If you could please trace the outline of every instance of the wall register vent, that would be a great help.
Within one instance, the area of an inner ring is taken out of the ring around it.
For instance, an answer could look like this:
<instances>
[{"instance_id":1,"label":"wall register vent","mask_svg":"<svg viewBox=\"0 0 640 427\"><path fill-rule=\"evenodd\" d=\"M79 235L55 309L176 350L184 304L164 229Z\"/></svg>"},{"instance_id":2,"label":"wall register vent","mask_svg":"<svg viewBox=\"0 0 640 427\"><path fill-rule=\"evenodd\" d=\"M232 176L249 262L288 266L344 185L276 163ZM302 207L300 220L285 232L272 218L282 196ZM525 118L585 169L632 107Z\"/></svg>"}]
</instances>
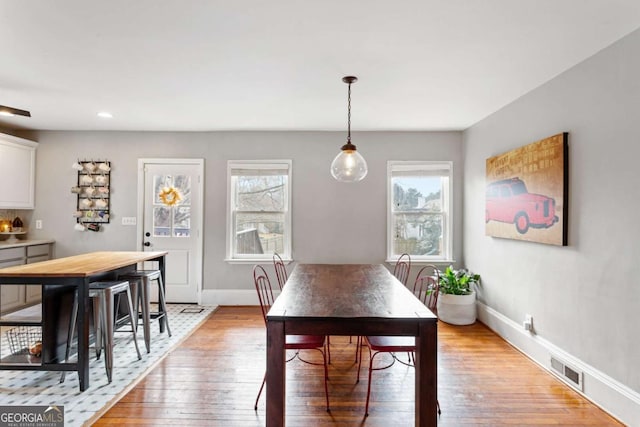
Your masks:
<instances>
[{"instance_id":1,"label":"wall register vent","mask_svg":"<svg viewBox=\"0 0 640 427\"><path fill-rule=\"evenodd\" d=\"M573 387L581 392L583 391L583 372L575 368L568 365L563 361L556 356L552 355L551 354L550 359L551 371L566 383Z\"/></svg>"}]
</instances>

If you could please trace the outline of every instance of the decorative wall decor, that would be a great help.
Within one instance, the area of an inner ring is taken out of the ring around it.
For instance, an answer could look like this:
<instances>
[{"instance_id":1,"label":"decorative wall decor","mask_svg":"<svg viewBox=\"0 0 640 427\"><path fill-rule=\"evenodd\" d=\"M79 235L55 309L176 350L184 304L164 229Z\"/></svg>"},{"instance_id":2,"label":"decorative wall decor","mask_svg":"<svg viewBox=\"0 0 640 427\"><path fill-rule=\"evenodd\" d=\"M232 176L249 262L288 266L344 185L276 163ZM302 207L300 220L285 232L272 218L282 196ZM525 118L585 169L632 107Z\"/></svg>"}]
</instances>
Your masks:
<instances>
[{"instance_id":1,"label":"decorative wall decor","mask_svg":"<svg viewBox=\"0 0 640 427\"><path fill-rule=\"evenodd\" d=\"M76 223L75 229L82 232L86 229L92 231L100 231L100 224L110 223L110 176L111 166L110 162L105 160L97 161L92 160L90 161L78 161L71 166L77 170L77 185L71 188L71 192L77 194L77 203L76 210L73 215L76 219Z\"/></svg>"},{"instance_id":2,"label":"decorative wall decor","mask_svg":"<svg viewBox=\"0 0 640 427\"><path fill-rule=\"evenodd\" d=\"M486 204L485 208L486 234L490 236L567 246L568 166L568 133L561 133L490 158L486 162Z\"/></svg>"}]
</instances>

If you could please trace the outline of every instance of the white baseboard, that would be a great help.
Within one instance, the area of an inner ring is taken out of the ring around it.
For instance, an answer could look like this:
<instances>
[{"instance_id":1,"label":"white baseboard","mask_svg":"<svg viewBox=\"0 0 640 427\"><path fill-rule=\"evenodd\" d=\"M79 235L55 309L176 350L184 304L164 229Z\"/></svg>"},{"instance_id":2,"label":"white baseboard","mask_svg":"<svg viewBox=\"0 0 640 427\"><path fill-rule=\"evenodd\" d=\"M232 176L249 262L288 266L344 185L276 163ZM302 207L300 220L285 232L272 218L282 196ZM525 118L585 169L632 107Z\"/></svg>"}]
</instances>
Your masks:
<instances>
[{"instance_id":1,"label":"white baseboard","mask_svg":"<svg viewBox=\"0 0 640 427\"><path fill-rule=\"evenodd\" d=\"M202 304L205 305L255 305L259 305L256 290L239 290L226 289L222 290L202 290ZM279 291L274 290L274 297L279 296Z\"/></svg>"},{"instance_id":2,"label":"white baseboard","mask_svg":"<svg viewBox=\"0 0 640 427\"><path fill-rule=\"evenodd\" d=\"M553 354L582 371L584 388L581 394L620 421L629 426L640 426L640 394L584 362L580 360L543 338L524 330L521 325L482 303L477 302L478 314L478 319L508 342L546 370L553 373L550 367L550 355Z\"/></svg>"}]
</instances>

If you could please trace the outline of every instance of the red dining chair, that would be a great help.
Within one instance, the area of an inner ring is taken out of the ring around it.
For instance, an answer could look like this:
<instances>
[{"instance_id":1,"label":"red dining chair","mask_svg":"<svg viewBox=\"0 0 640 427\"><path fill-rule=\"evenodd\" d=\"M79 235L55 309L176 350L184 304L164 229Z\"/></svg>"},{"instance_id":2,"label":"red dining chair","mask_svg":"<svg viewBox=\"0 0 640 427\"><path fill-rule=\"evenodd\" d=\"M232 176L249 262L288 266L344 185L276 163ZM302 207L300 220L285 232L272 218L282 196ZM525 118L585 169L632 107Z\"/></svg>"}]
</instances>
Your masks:
<instances>
[{"instance_id":1,"label":"red dining chair","mask_svg":"<svg viewBox=\"0 0 640 427\"><path fill-rule=\"evenodd\" d=\"M283 261L278 253L274 253L273 258L273 262L276 275L280 289L281 291L284 286L288 278L287 270Z\"/></svg>"},{"instance_id":2,"label":"red dining chair","mask_svg":"<svg viewBox=\"0 0 640 427\"><path fill-rule=\"evenodd\" d=\"M403 253L396 262L394 269L393 274L402 284L406 286L409 277L411 266L411 258L409 254ZM357 363L359 351L361 351L360 346L362 342L362 337L358 337L357 342L356 353L355 358ZM351 342L351 336L350 338L350 344Z\"/></svg>"},{"instance_id":3,"label":"red dining chair","mask_svg":"<svg viewBox=\"0 0 640 427\"><path fill-rule=\"evenodd\" d=\"M310 362L299 357L299 350L317 350L323 355L324 377L324 382L327 412L330 412L327 381L328 379L328 374L325 339L325 336L313 335L285 335L285 350L296 350L295 355L285 361L288 362L296 358L306 363L316 365L320 365L320 363ZM266 326L267 320L266 316L274 301L273 293L270 281L266 272L262 266L256 265L253 270L254 281L264 320ZM266 381L266 372L264 377L255 402L254 409L257 410L258 402Z\"/></svg>"},{"instance_id":4,"label":"red dining chair","mask_svg":"<svg viewBox=\"0 0 640 427\"><path fill-rule=\"evenodd\" d=\"M274 252L273 258L273 262L276 275L280 289L282 290L288 278L287 270L284 263L279 254ZM327 352L328 364L331 364L330 339L327 335Z\"/></svg>"},{"instance_id":5,"label":"red dining chair","mask_svg":"<svg viewBox=\"0 0 640 427\"><path fill-rule=\"evenodd\" d=\"M411 258L409 254L403 253L398 259L395 265L393 274L402 284L406 285L409 277L411 266Z\"/></svg>"},{"instance_id":6,"label":"red dining chair","mask_svg":"<svg viewBox=\"0 0 640 427\"><path fill-rule=\"evenodd\" d=\"M370 398L372 374L373 370L381 370L389 368L397 361L408 366L415 366L415 337L395 336L365 336L364 342L368 348L370 358L369 362L368 385L365 412L365 416L368 416L368 411ZM413 292L429 309L435 313L439 289L439 273L436 267L432 265L426 265L419 271L413 286ZM377 355L383 353L389 353L393 356L391 362L385 366L379 367L374 367L374 360ZM359 337L357 347L360 351L358 363L358 373L357 382L359 382L362 357L362 337ZM394 354L404 352L409 353L409 362L404 362L397 358ZM439 403L437 400L437 411L440 416L441 413Z\"/></svg>"}]
</instances>

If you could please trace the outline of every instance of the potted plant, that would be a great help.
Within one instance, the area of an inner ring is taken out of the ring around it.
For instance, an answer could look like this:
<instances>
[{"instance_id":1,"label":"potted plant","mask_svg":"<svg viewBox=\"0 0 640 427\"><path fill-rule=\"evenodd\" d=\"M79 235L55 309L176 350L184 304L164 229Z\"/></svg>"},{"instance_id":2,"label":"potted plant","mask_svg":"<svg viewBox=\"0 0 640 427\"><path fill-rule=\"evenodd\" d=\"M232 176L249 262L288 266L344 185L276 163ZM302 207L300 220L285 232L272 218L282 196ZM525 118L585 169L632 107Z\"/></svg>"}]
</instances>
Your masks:
<instances>
[{"instance_id":1,"label":"potted plant","mask_svg":"<svg viewBox=\"0 0 640 427\"><path fill-rule=\"evenodd\" d=\"M466 325L473 324L476 319L476 307L475 302L476 294L473 286L480 283L480 275L472 273L466 269L454 270L452 266L448 266L444 272L440 274L440 285L439 289L440 293L437 304L438 318L444 322L456 325Z\"/></svg>"}]
</instances>

